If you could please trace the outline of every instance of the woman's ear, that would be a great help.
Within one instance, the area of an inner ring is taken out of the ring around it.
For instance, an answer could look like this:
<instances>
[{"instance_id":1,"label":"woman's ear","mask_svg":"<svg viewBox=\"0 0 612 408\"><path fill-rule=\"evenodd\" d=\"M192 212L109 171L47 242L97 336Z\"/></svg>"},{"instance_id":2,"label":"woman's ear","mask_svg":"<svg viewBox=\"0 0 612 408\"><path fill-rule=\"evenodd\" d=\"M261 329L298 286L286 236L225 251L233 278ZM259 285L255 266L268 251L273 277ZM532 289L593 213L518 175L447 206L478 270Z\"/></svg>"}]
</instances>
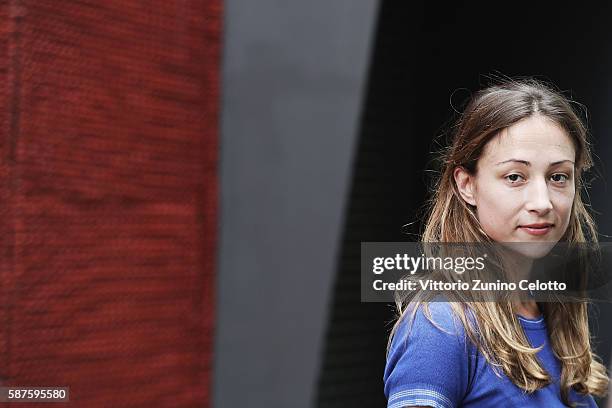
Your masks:
<instances>
[{"instance_id":1,"label":"woman's ear","mask_svg":"<svg viewBox=\"0 0 612 408\"><path fill-rule=\"evenodd\" d=\"M476 206L475 193L476 193L474 176L469 173L464 167L459 166L454 169L453 175L456 185L459 192L464 201L472 206Z\"/></svg>"}]
</instances>

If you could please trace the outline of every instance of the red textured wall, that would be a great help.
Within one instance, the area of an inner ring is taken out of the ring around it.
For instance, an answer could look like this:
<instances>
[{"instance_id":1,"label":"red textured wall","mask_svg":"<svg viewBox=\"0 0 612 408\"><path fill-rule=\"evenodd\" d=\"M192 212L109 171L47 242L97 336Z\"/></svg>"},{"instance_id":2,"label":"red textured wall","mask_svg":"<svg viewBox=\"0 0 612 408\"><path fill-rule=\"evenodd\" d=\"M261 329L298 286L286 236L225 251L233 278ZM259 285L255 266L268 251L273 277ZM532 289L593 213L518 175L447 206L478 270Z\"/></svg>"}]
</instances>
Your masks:
<instances>
[{"instance_id":1,"label":"red textured wall","mask_svg":"<svg viewBox=\"0 0 612 408\"><path fill-rule=\"evenodd\" d=\"M213 335L214 273L217 215L217 145L221 0L86 1L10 0L0 4L0 252L0 380L7 386L70 386L71 407L209 407Z\"/></svg>"}]
</instances>

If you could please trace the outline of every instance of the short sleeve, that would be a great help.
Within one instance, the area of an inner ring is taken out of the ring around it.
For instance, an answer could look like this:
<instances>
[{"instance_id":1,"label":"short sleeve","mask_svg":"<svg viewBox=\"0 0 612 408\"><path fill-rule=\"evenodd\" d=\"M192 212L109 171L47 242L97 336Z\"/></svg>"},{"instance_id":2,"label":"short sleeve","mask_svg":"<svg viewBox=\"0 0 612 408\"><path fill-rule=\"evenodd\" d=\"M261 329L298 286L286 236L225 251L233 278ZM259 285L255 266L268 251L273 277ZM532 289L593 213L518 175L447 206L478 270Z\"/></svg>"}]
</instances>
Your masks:
<instances>
[{"instance_id":1,"label":"short sleeve","mask_svg":"<svg viewBox=\"0 0 612 408\"><path fill-rule=\"evenodd\" d=\"M467 392L469 379L470 355L462 324L453 315L451 304L444 302L430 302L429 307L434 324L424 315L423 306L419 306L411 327L408 318L403 319L392 340L383 377L384 383L384 391L388 401L387 408L402 408L406 406L428 406L436 408L451 408L460 406L463 399Z\"/></svg>"}]
</instances>

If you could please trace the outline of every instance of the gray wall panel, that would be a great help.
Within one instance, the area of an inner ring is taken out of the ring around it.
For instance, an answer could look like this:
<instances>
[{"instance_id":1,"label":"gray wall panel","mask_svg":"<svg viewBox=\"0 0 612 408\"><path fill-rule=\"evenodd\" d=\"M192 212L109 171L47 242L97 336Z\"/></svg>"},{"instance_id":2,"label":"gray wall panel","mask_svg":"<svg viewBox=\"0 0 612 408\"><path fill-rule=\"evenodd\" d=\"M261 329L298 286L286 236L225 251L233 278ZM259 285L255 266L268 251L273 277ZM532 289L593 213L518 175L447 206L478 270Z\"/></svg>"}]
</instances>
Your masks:
<instances>
[{"instance_id":1,"label":"gray wall panel","mask_svg":"<svg viewBox=\"0 0 612 408\"><path fill-rule=\"evenodd\" d=\"M225 2L224 58L222 99L220 248L218 261L217 306L213 400L216 408L246 405L250 407L309 407L313 405L339 243L351 165L377 12L378 2L369 0L318 1L298 2L229 0Z\"/></svg>"}]
</instances>

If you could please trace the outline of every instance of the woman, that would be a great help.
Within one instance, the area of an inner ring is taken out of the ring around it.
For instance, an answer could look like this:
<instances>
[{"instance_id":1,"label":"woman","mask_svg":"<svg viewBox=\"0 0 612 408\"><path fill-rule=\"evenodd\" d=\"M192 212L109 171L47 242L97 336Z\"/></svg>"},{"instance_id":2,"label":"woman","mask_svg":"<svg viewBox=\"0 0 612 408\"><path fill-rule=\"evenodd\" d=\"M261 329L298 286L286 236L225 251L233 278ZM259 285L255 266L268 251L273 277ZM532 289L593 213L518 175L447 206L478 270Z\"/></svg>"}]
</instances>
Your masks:
<instances>
[{"instance_id":1,"label":"woman","mask_svg":"<svg viewBox=\"0 0 612 408\"><path fill-rule=\"evenodd\" d=\"M399 318L391 332L384 378L388 407L552 407L579 406L596 407L592 395L604 396L609 380L605 369L591 350L586 303L520 301L476 302L434 302L423 293L409 301L398 301ZM597 241L595 226L581 199L581 176L591 163L586 129L566 98L541 82L529 79L507 81L480 91L470 101L454 128L452 144L444 158L442 171L435 190L422 238L422 242L442 242L555 243L561 241L576 243Z\"/></svg>"}]
</instances>

